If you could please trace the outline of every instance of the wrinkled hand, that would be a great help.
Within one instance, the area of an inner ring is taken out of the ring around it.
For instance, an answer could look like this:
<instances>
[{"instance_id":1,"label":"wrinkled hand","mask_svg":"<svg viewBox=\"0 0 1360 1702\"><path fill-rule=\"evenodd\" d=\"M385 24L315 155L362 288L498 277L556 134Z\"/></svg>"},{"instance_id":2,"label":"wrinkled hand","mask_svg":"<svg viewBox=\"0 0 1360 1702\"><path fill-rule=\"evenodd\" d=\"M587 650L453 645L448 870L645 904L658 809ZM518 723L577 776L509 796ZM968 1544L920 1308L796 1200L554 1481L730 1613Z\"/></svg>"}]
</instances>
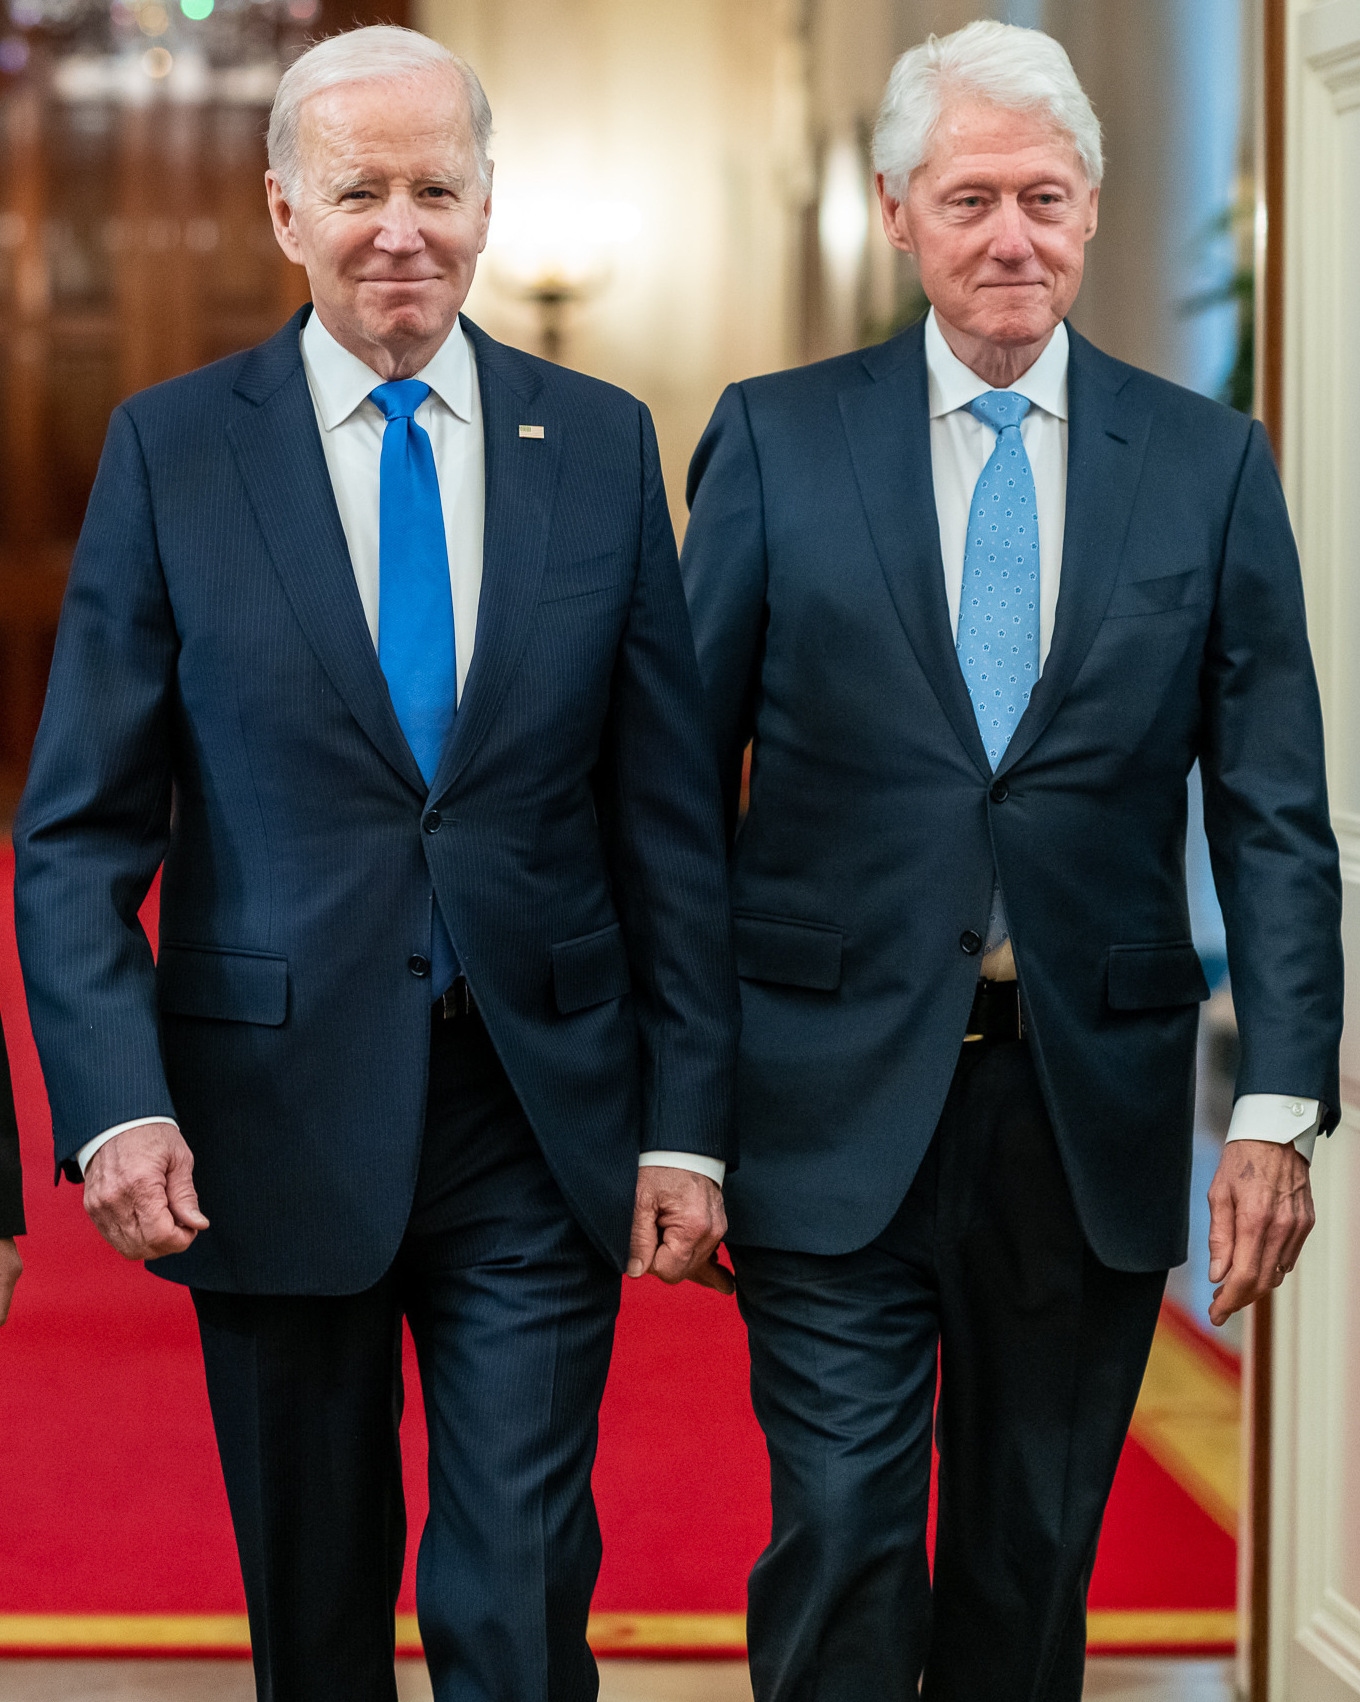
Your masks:
<instances>
[{"instance_id":1,"label":"wrinkled hand","mask_svg":"<svg viewBox=\"0 0 1360 1702\"><path fill-rule=\"evenodd\" d=\"M667 1166L647 1166L639 1169L627 1275L636 1279L649 1272L671 1285L688 1279L726 1294L735 1292L732 1274L717 1262L717 1248L727 1228L721 1189L710 1179L695 1172Z\"/></svg>"},{"instance_id":2,"label":"wrinkled hand","mask_svg":"<svg viewBox=\"0 0 1360 1702\"><path fill-rule=\"evenodd\" d=\"M194 1157L179 1131L172 1124L156 1123L124 1131L98 1149L87 1167L84 1182L84 1208L104 1238L128 1260L146 1260L186 1250L209 1222L200 1210L192 1179Z\"/></svg>"},{"instance_id":3,"label":"wrinkled hand","mask_svg":"<svg viewBox=\"0 0 1360 1702\"><path fill-rule=\"evenodd\" d=\"M0 1238L0 1326L6 1321L15 1287L24 1268L14 1238Z\"/></svg>"},{"instance_id":4,"label":"wrinkled hand","mask_svg":"<svg viewBox=\"0 0 1360 1702\"><path fill-rule=\"evenodd\" d=\"M1221 1326L1232 1314L1279 1286L1296 1261L1315 1220L1308 1165L1292 1145L1242 1139L1226 1144L1208 1197L1211 1210L1209 1279L1218 1284L1209 1312L1212 1323Z\"/></svg>"}]
</instances>

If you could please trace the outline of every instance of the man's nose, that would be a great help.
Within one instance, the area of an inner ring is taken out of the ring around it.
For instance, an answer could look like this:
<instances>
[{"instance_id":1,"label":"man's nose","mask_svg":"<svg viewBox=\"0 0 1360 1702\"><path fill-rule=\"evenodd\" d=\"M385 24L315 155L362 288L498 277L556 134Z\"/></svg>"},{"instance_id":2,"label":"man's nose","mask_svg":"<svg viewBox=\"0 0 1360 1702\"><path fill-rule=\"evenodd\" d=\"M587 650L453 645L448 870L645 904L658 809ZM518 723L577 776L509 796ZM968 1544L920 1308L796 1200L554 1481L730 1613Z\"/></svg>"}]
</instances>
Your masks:
<instances>
[{"instance_id":1,"label":"man's nose","mask_svg":"<svg viewBox=\"0 0 1360 1702\"><path fill-rule=\"evenodd\" d=\"M397 194L389 197L383 208L379 229L374 238L374 246L384 252L404 254L420 251L424 246L417 206L411 197Z\"/></svg>"},{"instance_id":2,"label":"man's nose","mask_svg":"<svg viewBox=\"0 0 1360 1702\"><path fill-rule=\"evenodd\" d=\"M1005 199L1000 205L994 226L991 247L992 256L1009 264L1027 260L1033 251L1027 223L1016 199Z\"/></svg>"}]
</instances>

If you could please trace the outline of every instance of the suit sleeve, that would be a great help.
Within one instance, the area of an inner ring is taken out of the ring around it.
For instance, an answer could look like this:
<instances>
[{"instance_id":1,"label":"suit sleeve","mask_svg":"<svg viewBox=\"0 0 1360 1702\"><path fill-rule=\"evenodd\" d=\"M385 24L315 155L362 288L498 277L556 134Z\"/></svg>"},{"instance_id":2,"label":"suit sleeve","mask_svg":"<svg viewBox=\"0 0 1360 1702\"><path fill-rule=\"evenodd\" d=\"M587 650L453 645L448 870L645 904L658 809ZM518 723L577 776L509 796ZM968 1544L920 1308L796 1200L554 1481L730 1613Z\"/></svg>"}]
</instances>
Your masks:
<instances>
[{"instance_id":1,"label":"suit sleeve","mask_svg":"<svg viewBox=\"0 0 1360 1702\"><path fill-rule=\"evenodd\" d=\"M9 1238L25 1232L19 1140L7 1053L0 1033L0 1238Z\"/></svg>"},{"instance_id":2,"label":"suit sleeve","mask_svg":"<svg viewBox=\"0 0 1360 1702\"><path fill-rule=\"evenodd\" d=\"M172 611L159 560L147 468L134 423L122 408L114 413L67 585L43 716L15 829L17 936L32 1022L52 1110L56 1161L76 1181L75 1153L104 1129L133 1118L175 1115L160 1056L153 957L137 914L166 851L171 813L171 710L178 646Z\"/></svg>"},{"instance_id":3,"label":"suit sleeve","mask_svg":"<svg viewBox=\"0 0 1360 1702\"><path fill-rule=\"evenodd\" d=\"M595 791L608 851L614 895L628 945L642 1056L643 1108L641 1149L702 1154L734 1166L733 1099L739 1008L732 950L720 801L712 758L704 733L702 699L654 430L647 410L640 407L641 529L634 590L617 657Z\"/></svg>"},{"instance_id":4,"label":"suit sleeve","mask_svg":"<svg viewBox=\"0 0 1360 1702\"><path fill-rule=\"evenodd\" d=\"M1308 641L1301 577L1284 499L1264 430L1252 426L1227 530L1219 591L1206 656L1201 757L1207 835L1226 927L1229 962L1241 1047L1236 1093L1287 1094L1323 1102L1322 1131L1335 1127L1340 1113L1339 1052L1344 988L1340 931L1341 891L1338 855L1328 809L1321 710Z\"/></svg>"},{"instance_id":5,"label":"suit sleeve","mask_svg":"<svg viewBox=\"0 0 1360 1702\"><path fill-rule=\"evenodd\" d=\"M724 392L691 462L687 491L691 512L682 559L682 573L706 701L709 724L719 767L729 843L736 832L744 754L753 734L766 622L766 554L761 476L744 396L736 385Z\"/></svg>"}]
</instances>

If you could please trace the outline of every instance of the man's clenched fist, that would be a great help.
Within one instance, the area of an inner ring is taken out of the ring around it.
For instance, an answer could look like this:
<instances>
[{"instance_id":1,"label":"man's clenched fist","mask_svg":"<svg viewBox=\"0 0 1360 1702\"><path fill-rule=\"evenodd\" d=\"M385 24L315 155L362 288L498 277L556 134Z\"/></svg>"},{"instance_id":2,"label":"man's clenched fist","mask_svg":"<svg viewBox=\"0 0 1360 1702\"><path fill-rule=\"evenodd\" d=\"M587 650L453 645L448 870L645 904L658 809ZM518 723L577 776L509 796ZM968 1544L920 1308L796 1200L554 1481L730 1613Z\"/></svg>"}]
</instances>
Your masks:
<instances>
[{"instance_id":1,"label":"man's clenched fist","mask_svg":"<svg viewBox=\"0 0 1360 1702\"><path fill-rule=\"evenodd\" d=\"M647 1166L639 1169L627 1275L636 1278L650 1272L671 1285L688 1279L730 1295L736 1288L730 1272L717 1262L717 1248L727 1230L721 1190L712 1180L689 1170L664 1166Z\"/></svg>"},{"instance_id":2,"label":"man's clenched fist","mask_svg":"<svg viewBox=\"0 0 1360 1702\"><path fill-rule=\"evenodd\" d=\"M157 1123L126 1130L104 1144L91 1158L84 1177L84 1206L105 1240L130 1261L150 1259L185 1250L209 1223L200 1210L192 1179L194 1157L178 1129L170 1123Z\"/></svg>"}]
</instances>

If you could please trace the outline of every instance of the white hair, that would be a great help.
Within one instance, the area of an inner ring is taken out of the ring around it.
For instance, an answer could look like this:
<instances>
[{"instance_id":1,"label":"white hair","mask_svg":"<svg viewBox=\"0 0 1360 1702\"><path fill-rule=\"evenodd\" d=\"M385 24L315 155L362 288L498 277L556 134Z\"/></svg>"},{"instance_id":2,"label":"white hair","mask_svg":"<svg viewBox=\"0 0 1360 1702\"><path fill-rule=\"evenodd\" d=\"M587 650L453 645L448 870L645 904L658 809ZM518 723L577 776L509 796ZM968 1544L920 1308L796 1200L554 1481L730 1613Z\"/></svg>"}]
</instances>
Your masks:
<instances>
[{"instance_id":1,"label":"white hair","mask_svg":"<svg viewBox=\"0 0 1360 1702\"><path fill-rule=\"evenodd\" d=\"M873 139L873 163L891 192L903 197L911 174L924 162L947 99L970 96L1010 110L1042 111L1070 138L1091 188L1099 186L1103 173L1101 126L1062 46L1043 31L980 19L943 38L932 35L922 44L901 55L893 66L878 116Z\"/></svg>"},{"instance_id":2,"label":"white hair","mask_svg":"<svg viewBox=\"0 0 1360 1702\"><path fill-rule=\"evenodd\" d=\"M491 108L477 74L467 62L420 32L389 25L361 27L320 40L306 51L283 73L273 102L268 132L268 162L290 200L299 192L302 176L299 130L300 108L311 98L329 88L348 83L399 80L444 70L460 77L469 102L472 136L479 180L484 192L491 189L491 170L488 153L492 127Z\"/></svg>"}]
</instances>

